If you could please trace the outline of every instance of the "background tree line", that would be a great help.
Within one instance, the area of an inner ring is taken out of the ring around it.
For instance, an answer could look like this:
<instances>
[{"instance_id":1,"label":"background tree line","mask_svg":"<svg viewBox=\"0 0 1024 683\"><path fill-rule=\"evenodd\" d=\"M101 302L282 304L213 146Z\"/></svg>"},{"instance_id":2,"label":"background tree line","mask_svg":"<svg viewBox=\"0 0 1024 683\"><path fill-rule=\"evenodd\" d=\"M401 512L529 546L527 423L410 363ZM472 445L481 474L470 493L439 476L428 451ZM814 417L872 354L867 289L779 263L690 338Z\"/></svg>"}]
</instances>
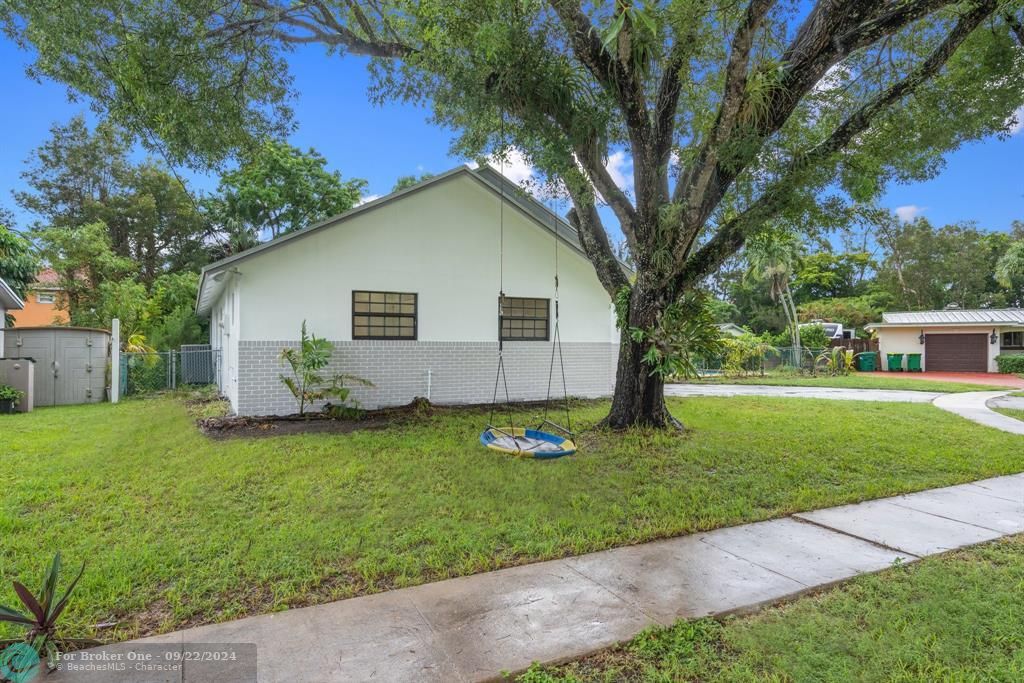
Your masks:
<instances>
[{"instance_id":1,"label":"background tree line","mask_svg":"<svg viewBox=\"0 0 1024 683\"><path fill-rule=\"evenodd\" d=\"M880 320L886 310L929 310L949 307L976 308L1018 307L1024 302L1024 222L1014 221L1007 231L988 231L970 222L936 226L920 215L907 223L888 211L872 208L866 212L867 219L841 226L832 238L805 244L791 238L791 232L765 233L708 283L716 299L714 310L719 322L732 322L749 327L753 332L776 334L776 343L792 343L792 324L822 319L858 328Z\"/></svg>"},{"instance_id":2,"label":"background tree line","mask_svg":"<svg viewBox=\"0 0 1024 683\"><path fill-rule=\"evenodd\" d=\"M51 136L28 158L23 176L27 189L13 193L15 202L36 219L17 233L12 212L0 212L0 276L24 296L41 267L48 266L58 274L61 291L56 305L68 312L71 325L108 328L113 317L121 320L124 333L162 350L207 340L205 323L193 314L200 269L208 263L304 227L357 205L367 183L359 179L343 180L339 172L326 170L326 159L312 149L303 151L281 141L267 140L249 150L233 168L220 174L217 192L201 195L165 164L152 158L136 159L134 142L127 132L104 120L91 130L81 115L51 128Z\"/></svg>"}]
</instances>

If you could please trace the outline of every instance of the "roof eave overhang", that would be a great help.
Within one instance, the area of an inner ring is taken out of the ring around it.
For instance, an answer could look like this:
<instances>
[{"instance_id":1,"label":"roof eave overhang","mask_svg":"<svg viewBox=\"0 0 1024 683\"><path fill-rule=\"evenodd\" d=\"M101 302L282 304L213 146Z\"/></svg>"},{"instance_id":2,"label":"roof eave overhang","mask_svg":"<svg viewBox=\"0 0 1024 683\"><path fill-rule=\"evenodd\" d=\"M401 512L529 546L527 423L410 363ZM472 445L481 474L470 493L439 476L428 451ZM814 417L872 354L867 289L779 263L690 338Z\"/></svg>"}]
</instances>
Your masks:
<instances>
[{"instance_id":1,"label":"roof eave overhang","mask_svg":"<svg viewBox=\"0 0 1024 683\"><path fill-rule=\"evenodd\" d=\"M24 302L4 280L0 279L0 304L7 310L22 310L24 307ZM2 327L2 321L0 321L0 327Z\"/></svg>"},{"instance_id":2,"label":"roof eave overhang","mask_svg":"<svg viewBox=\"0 0 1024 683\"><path fill-rule=\"evenodd\" d=\"M993 326L1002 327L1020 327L1024 328L1024 321L993 321L952 322L918 322L896 323L880 322L882 323L871 323L864 326L868 330L874 329L895 328L923 328L946 327L989 327Z\"/></svg>"}]
</instances>

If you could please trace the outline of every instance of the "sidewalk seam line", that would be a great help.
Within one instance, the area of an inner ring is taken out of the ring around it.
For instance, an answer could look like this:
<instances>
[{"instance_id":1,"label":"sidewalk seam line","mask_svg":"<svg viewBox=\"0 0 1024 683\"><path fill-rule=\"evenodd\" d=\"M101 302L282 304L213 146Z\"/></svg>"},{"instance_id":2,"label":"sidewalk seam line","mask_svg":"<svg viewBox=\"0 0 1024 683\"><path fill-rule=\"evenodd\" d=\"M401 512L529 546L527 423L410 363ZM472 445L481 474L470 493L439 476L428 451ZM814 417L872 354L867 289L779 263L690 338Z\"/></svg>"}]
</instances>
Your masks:
<instances>
[{"instance_id":1,"label":"sidewalk seam line","mask_svg":"<svg viewBox=\"0 0 1024 683\"><path fill-rule=\"evenodd\" d=\"M932 512L915 508L908 505L903 505L897 502L890 502L891 505L905 509L933 516L942 519L993 532L998 533L1003 536L1013 532L1006 532L1002 529L998 529L981 525Z\"/></svg>"},{"instance_id":2,"label":"sidewalk seam line","mask_svg":"<svg viewBox=\"0 0 1024 683\"><path fill-rule=\"evenodd\" d=\"M1022 489L1022 493L1020 498L1008 498L982 486L975 482L969 482L964 486L972 486L987 493L981 493L978 495L984 495L987 497L1014 503L1024 503L1024 489ZM1014 475L1003 475L1006 476L1016 476Z\"/></svg>"},{"instance_id":3,"label":"sidewalk seam line","mask_svg":"<svg viewBox=\"0 0 1024 683\"><path fill-rule=\"evenodd\" d=\"M730 555L759 568L786 579L794 582L806 588L815 588L821 584L809 584L790 576L742 556L735 552L719 546L712 542L706 540L706 536L697 539L701 542L720 551Z\"/></svg>"},{"instance_id":4,"label":"sidewalk seam line","mask_svg":"<svg viewBox=\"0 0 1024 683\"><path fill-rule=\"evenodd\" d=\"M794 515L790 517L802 523L807 523L827 530L859 540L889 551L907 555L916 559L922 559L924 555L918 555L902 549L887 545L871 539L862 537L850 532L830 526L830 525L810 519ZM853 505L859 505L859 503Z\"/></svg>"},{"instance_id":5,"label":"sidewalk seam line","mask_svg":"<svg viewBox=\"0 0 1024 683\"><path fill-rule=\"evenodd\" d=\"M446 660L460 681L467 681L463 673L456 664L448 651L448 648L441 642L437 632L430 621L426 617L412 598L406 598L409 605L411 605L421 619L427 626L436 644L436 647L441 650ZM427 647L427 642L422 644ZM418 639L421 643L423 639Z\"/></svg>"},{"instance_id":6,"label":"sidewalk seam line","mask_svg":"<svg viewBox=\"0 0 1024 683\"><path fill-rule=\"evenodd\" d=\"M627 606L635 609L645 617L653 622L662 626L670 626L671 623L667 624L647 613L639 603L635 603L625 598L596 579L571 566L568 562L564 562L564 566L581 577L599 587L607 592Z\"/></svg>"}]
</instances>

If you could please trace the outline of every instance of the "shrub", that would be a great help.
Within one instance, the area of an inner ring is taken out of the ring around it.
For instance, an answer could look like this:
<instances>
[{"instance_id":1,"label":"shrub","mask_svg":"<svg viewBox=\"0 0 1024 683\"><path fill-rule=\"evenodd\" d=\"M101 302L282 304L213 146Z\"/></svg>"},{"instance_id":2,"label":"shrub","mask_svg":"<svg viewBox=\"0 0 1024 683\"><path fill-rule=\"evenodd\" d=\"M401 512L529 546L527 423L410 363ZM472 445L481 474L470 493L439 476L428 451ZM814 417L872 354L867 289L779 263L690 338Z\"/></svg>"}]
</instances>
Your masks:
<instances>
[{"instance_id":1,"label":"shrub","mask_svg":"<svg viewBox=\"0 0 1024 683\"><path fill-rule=\"evenodd\" d=\"M722 365L722 371L725 376L732 377L738 377L753 374L764 375L764 362L766 357L770 355L778 355L778 351L762 337L748 333L739 337L722 339L725 352Z\"/></svg>"},{"instance_id":2,"label":"shrub","mask_svg":"<svg viewBox=\"0 0 1024 683\"><path fill-rule=\"evenodd\" d=\"M829 339L824 327L820 324L814 324L805 326L800 328L801 343L803 347L811 349L823 349L829 347Z\"/></svg>"},{"instance_id":3,"label":"shrub","mask_svg":"<svg viewBox=\"0 0 1024 683\"><path fill-rule=\"evenodd\" d=\"M16 406L18 405L24 393L11 386L3 384L0 384L0 401L11 401Z\"/></svg>"},{"instance_id":4,"label":"shrub","mask_svg":"<svg viewBox=\"0 0 1024 683\"><path fill-rule=\"evenodd\" d=\"M997 368L1000 373L1013 374L1024 374L1024 354L1010 355L1003 354L996 357Z\"/></svg>"},{"instance_id":5,"label":"shrub","mask_svg":"<svg viewBox=\"0 0 1024 683\"><path fill-rule=\"evenodd\" d=\"M306 322L302 322L299 348L283 348L280 357L291 369L292 376L281 375L280 379L297 401L300 415L304 415L308 404L330 398L336 399L340 403L331 405L328 409L332 415L345 409L351 390L343 385L347 381L355 382L366 386L373 386L369 381L353 375L339 374L326 377L319 374L329 363L333 348L330 342L311 333L307 333Z\"/></svg>"}]
</instances>

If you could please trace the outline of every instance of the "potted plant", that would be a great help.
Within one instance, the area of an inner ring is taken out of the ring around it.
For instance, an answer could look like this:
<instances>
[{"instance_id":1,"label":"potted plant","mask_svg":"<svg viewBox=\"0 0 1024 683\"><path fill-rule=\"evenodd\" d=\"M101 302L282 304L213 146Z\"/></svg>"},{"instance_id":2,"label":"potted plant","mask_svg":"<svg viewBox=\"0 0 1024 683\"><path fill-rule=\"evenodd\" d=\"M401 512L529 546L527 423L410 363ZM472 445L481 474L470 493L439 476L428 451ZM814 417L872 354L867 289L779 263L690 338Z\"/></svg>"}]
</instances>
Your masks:
<instances>
[{"instance_id":1,"label":"potted plant","mask_svg":"<svg viewBox=\"0 0 1024 683\"><path fill-rule=\"evenodd\" d=\"M23 395L24 394L13 387L8 385L0 384L0 414L13 414Z\"/></svg>"}]
</instances>

